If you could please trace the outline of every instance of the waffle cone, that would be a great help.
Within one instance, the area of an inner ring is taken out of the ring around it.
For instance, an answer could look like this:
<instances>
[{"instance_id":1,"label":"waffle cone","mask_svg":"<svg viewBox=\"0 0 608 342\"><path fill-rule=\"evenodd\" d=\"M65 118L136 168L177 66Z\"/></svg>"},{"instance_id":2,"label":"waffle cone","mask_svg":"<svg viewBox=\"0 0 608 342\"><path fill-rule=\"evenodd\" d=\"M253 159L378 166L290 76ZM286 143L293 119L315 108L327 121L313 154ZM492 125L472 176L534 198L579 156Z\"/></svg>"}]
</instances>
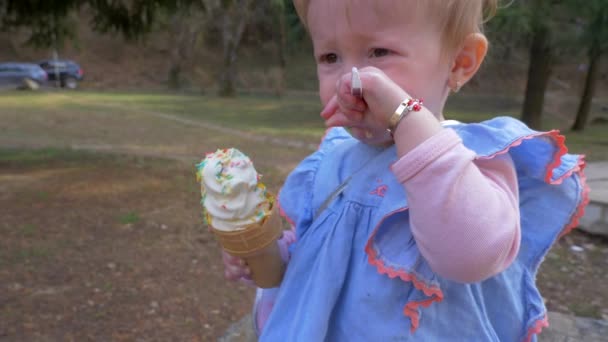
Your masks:
<instances>
[{"instance_id":1,"label":"waffle cone","mask_svg":"<svg viewBox=\"0 0 608 342\"><path fill-rule=\"evenodd\" d=\"M212 227L212 231L224 250L234 256L242 258L247 264L251 271L251 275L254 282L258 286L262 288L269 288L278 286L281 282L285 268L276 240L282 235L282 225L275 205L271 212L262 222L250 225L242 230L230 232L218 230Z\"/></svg>"}]
</instances>

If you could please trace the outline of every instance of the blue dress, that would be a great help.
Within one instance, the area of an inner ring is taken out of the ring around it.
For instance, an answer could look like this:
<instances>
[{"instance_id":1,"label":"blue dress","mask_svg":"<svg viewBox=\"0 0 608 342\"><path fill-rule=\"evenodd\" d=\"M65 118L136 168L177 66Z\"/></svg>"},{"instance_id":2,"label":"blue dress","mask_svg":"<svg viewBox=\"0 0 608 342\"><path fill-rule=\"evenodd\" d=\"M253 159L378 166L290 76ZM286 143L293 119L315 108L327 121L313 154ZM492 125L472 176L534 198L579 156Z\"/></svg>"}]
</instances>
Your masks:
<instances>
[{"instance_id":1,"label":"blue dress","mask_svg":"<svg viewBox=\"0 0 608 342\"><path fill-rule=\"evenodd\" d=\"M281 208L296 228L297 241L293 248L290 262L274 306L259 341L534 341L541 328L546 325L546 310L541 296L535 284L535 275L544 255L559 236L575 226L585 204L588 190L584 183L582 157L566 154L563 138L555 132L534 132L516 119L502 117L477 124L459 124L449 127L458 133L466 147L476 152L478 158L488 158L508 152L515 163L519 184L522 239L519 253L514 262L503 272L482 282L467 284L453 282L435 274L419 252L408 225L407 199L403 188L388 167L397 160L395 148L381 149L361 144L340 127L330 130L317 151L305 159L289 176L279 196ZM333 191L351 177L345 189L327 205L326 201ZM389 189L381 196L370 196L380 181Z\"/></svg>"}]
</instances>

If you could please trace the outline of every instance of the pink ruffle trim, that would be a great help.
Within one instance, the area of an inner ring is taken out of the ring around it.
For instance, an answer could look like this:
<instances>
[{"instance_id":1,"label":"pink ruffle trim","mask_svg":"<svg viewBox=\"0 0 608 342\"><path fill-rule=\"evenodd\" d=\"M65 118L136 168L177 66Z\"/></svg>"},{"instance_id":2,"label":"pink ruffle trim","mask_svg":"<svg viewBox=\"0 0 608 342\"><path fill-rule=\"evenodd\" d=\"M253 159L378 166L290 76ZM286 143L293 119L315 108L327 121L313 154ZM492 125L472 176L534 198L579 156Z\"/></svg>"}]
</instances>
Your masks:
<instances>
[{"instance_id":1,"label":"pink ruffle trim","mask_svg":"<svg viewBox=\"0 0 608 342\"><path fill-rule=\"evenodd\" d=\"M414 274L385 265L378 257L376 250L372 246L373 240L378 230L382 223L383 219L377 226L366 244L365 251L368 256L368 262L373 266L375 266L379 274L384 274L392 279L398 277L405 282L411 282L415 288L423 292L423 293L430 298L422 301L411 301L406 304L403 311L404 315L410 318L411 324L410 330L412 333L419 327L419 314L418 309L420 306L424 307L428 307L434 302L439 302L443 300L443 293L438 286L429 285L417 278ZM408 210L408 208L403 208L385 216L385 218L390 216L398 212Z\"/></svg>"},{"instance_id":2,"label":"pink ruffle trim","mask_svg":"<svg viewBox=\"0 0 608 342\"><path fill-rule=\"evenodd\" d=\"M553 180L553 172L561 163L561 157L566 154L568 150L565 144L565 137L559 134L559 130L554 130L547 132L541 132L520 138L504 149L481 159L491 159L498 155L506 153L512 148L520 145L526 140L541 136L546 136L552 139L558 149L554 153L552 162L548 165L544 181L549 184L556 185L561 184L564 180L578 172L582 188L582 199L570 221L561 232L559 237L566 235L578 226L580 218L584 215L585 208L589 202L589 195L590 189L586 181L586 177L584 173L584 169L586 165L585 156L581 155L577 161L577 165L557 179ZM548 318L546 314L542 319L537 320L533 326L528 331L525 341L529 342L533 336L539 334L543 328L549 326Z\"/></svg>"},{"instance_id":3,"label":"pink ruffle trim","mask_svg":"<svg viewBox=\"0 0 608 342\"><path fill-rule=\"evenodd\" d=\"M530 329L529 329L525 339L525 342L530 342L533 336L539 334L542 330L544 328L549 326L548 318L546 314L542 317L543 318L538 319Z\"/></svg>"},{"instance_id":4,"label":"pink ruffle trim","mask_svg":"<svg viewBox=\"0 0 608 342\"><path fill-rule=\"evenodd\" d=\"M580 218L584 215L585 208L589 202L589 195L590 189L586 181L586 177L584 171L586 164L583 154L579 158L576 166L567 172L564 176L559 179L560 183L566 178L575 173L579 174L582 187L582 199L575 211L575 212L570 221L560 234L559 238L569 233L578 226ZM542 319L537 320L533 326L529 330L525 340L527 342L531 341L533 335L539 334L543 328L549 326L548 318L546 314Z\"/></svg>"},{"instance_id":5,"label":"pink ruffle trim","mask_svg":"<svg viewBox=\"0 0 608 342\"><path fill-rule=\"evenodd\" d=\"M577 166L564 175L568 177L574 173L578 173L580 178L581 184L583 188L582 191L582 198L581 202L577 208L570 222L564 229L560 235L561 237L567 234L575 228L578 227L579 221L584 215L585 211L585 208L588 204L590 200L589 195L590 189L587 183L587 179L584 173L584 169L586 165L585 156L581 155L577 163Z\"/></svg>"},{"instance_id":6,"label":"pink ruffle trim","mask_svg":"<svg viewBox=\"0 0 608 342\"><path fill-rule=\"evenodd\" d=\"M279 215L285 219L292 227L295 227L295 221L290 218L286 213L282 207L280 203L280 199L277 199L277 206L279 211Z\"/></svg>"},{"instance_id":7,"label":"pink ruffle trim","mask_svg":"<svg viewBox=\"0 0 608 342\"><path fill-rule=\"evenodd\" d=\"M549 184L556 185L561 184L564 180L578 172L583 187L582 194L582 199L575 212L569 224L564 229L560 235L560 237L564 236L577 227L580 219L584 214L584 210L589 202L589 195L590 189L586 182L586 178L584 171L586 164L584 155L580 156L575 167L566 172L559 178L553 180L553 172L561 163L561 157L566 154L568 150L565 144L565 137L559 134L559 129L546 132L540 132L523 137L517 140L507 147L489 156L480 157L479 159L491 159L499 155L506 153L512 148L521 145L526 140L541 136L546 136L552 139L557 148L553 156L551 163L548 165L544 181Z\"/></svg>"},{"instance_id":8,"label":"pink ruffle trim","mask_svg":"<svg viewBox=\"0 0 608 342\"><path fill-rule=\"evenodd\" d=\"M549 164L544 179L547 184L558 185L575 173L579 173L580 178L583 188L582 199L577 208L569 224L565 227L560 236L565 235L578 226L579 220L584 214L584 208L589 202L589 188L586 182L586 177L583 171L586 164L584 158L584 154L580 156L576 166L557 179L553 180L553 172L561 163L561 157L566 154L568 150L565 144L565 137L557 130L545 132L540 132L522 137L503 149L491 155L482 157L478 157L478 159L491 159L499 155L507 153L512 148L521 145L524 141L543 136L551 138L555 144L557 149L554 154L552 160ZM419 327L419 316L418 307L429 307L433 302L441 302L443 299L443 293L438 286L428 285L419 279L414 275L405 271L395 269L386 265L378 258L377 253L372 246L372 242L384 218L375 229L368 241L365 248L369 263L377 268L378 274L385 274L391 278L399 277L405 282L411 282L415 288L421 291L430 298L422 301L411 301L406 304L403 312L411 321L411 326L410 330L412 333ZM530 341L533 335L540 333L544 327L549 326L548 319L546 315L541 319L537 320L534 325L530 328L526 337L526 341ZM407 210L409 208L403 208L385 216L385 218L397 212Z\"/></svg>"},{"instance_id":9,"label":"pink ruffle trim","mask_svg":"<svg viewBox=\"0 0 608 342\"><path fill-rule=\"evenodd\" d=\"M561 163L561 157L566 154L568 150L565 144L565 137L557 130L553 130L548 132L540 132L520 138L504 149L489 156L482 157L479 159L490 159L502 154L506 153L512 148L521 145L526 140L541 136L546 136L552 139L557 148L553 156L551 163L548 165L544 181L549 184L556 185L561 184L564 180L578 172L583 187L582 194L582 199L575 212L569 224L564 229L560 235L561 237L567 234L578 226L580 218L584 215L584 210L589 202L589 195L590 189L586 182L586 178L584 171L586 164L584 155L580 156L575 167L566 172L559 178L553 180L553 172Z\"/></svg>"},{"instance_id":10,"label":"pink ruffle trim","mask_svg":"<svg viewBox=\"0 0 608 342\"><path fill-rule=\"evenodd\" d=\"M565 137L561 135L559 130L553 130L546 132L539 132L522 137L512 143L503 149L488 156L478 157L478 159L491 159L499 155L505 154L512 148L521 145L524 141L543 136L548 137L552 139L557 148L553 156L551 163L549 163L545 176L545 182L549 184L556 185L560 184L573 173L579 170L578 166L566 173L556 180L552 180L553 176L553 170L561 165L561 157L566 154L568 150L565 144Z\"/></svg>"}]
</instances>

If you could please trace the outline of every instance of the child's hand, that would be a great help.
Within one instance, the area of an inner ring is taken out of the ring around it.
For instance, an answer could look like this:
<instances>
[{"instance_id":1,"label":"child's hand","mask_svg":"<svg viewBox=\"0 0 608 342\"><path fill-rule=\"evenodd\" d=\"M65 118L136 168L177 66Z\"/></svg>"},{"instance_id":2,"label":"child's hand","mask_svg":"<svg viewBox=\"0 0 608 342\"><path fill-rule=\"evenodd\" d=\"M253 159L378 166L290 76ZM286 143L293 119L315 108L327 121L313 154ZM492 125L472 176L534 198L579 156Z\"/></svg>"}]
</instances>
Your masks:
<instances>
[{"instance_id":1,"label":"child's hand","mask_svg":"<svg viewBox=\"0 0 608 342\"><path fill-rule=\"evenodd\" d=\"M249 284L253 284L251 277L251 273L244 260L240 258L231 255L225 251L222 251L222 258L224 265L224 275L226 279L233 281L243 280L245 282Z\"/></svg>"},{"instance_id":2,"label":"child's hand","mask_svg":"<svg viewBox=\"0 0 608 342\"><path fill-rule=\"evenodd\" d=\"M222 258L224 266L224 275L227 280L234 281L241 281L249 285L255 285L251 277L251 271L243 259L234 256L228 253L224 250L222 250ZM282 237L276 242L278 245L281 258L284 262L288 262L290 258L289 247L291 245L295 242L296 238L293 226L292 229L283 231Z\"/></svg>"},{"instance_id":3,"label":"child's hand","mask_svg":"<svg viewBox=\"0 0 608 342\"><path fill-rule=\"evenodd\" d=\"M366 67L359 70L359 73L363 87L363 98L359 98L351 94L351 79L352 75L350 72L342 76L336 84L336 94L326 105L320 115L326 120L326 126L331 127L339 126L350 127L355 135L360 139L372 140L387 137L388 119L401 102L410 96L404 90L379 69L374 67Z\"/></svg>"}]
</instances>

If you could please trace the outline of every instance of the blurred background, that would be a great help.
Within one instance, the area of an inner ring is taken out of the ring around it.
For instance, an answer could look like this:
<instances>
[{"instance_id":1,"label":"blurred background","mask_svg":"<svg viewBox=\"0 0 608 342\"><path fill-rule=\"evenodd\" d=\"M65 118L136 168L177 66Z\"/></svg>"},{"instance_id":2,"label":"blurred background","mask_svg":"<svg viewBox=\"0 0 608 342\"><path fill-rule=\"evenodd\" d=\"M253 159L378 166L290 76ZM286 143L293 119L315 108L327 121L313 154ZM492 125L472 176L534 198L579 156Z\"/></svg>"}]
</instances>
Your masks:
<instances>
[{"instance_id":1,"label":"blurred background","mask_svg":"<svg viewBox=\"0 0 608 342\"><path fill-rule=\"evenodd\" d=\"M213 340L223 335L227 328L249 312L254 290L245 285L225 283L217 245L202 223L199 187L194 178L194 165L206 152L225 147L236 147L252 157L270 189L277 192L286 175L305 156L315 149L324 131L317 92L316 73L310 42L289 0L0 0L0 249L0 341L139 340ZM447 103L446 117L472 123L500 115L516 116L535 129L560 129L573 153L584 153L594 166L592 192L605 193L608 166L608 0L515 0L503 5L485 29L491 44L489 54L478 75ZM549 311L566 316L604 320L608 319L608 293L599 285L607 280L608 242L605 237L608 198L594 197L586 225L561 239L547 257L538 277Z\"/></svg>"}]
</instances>

